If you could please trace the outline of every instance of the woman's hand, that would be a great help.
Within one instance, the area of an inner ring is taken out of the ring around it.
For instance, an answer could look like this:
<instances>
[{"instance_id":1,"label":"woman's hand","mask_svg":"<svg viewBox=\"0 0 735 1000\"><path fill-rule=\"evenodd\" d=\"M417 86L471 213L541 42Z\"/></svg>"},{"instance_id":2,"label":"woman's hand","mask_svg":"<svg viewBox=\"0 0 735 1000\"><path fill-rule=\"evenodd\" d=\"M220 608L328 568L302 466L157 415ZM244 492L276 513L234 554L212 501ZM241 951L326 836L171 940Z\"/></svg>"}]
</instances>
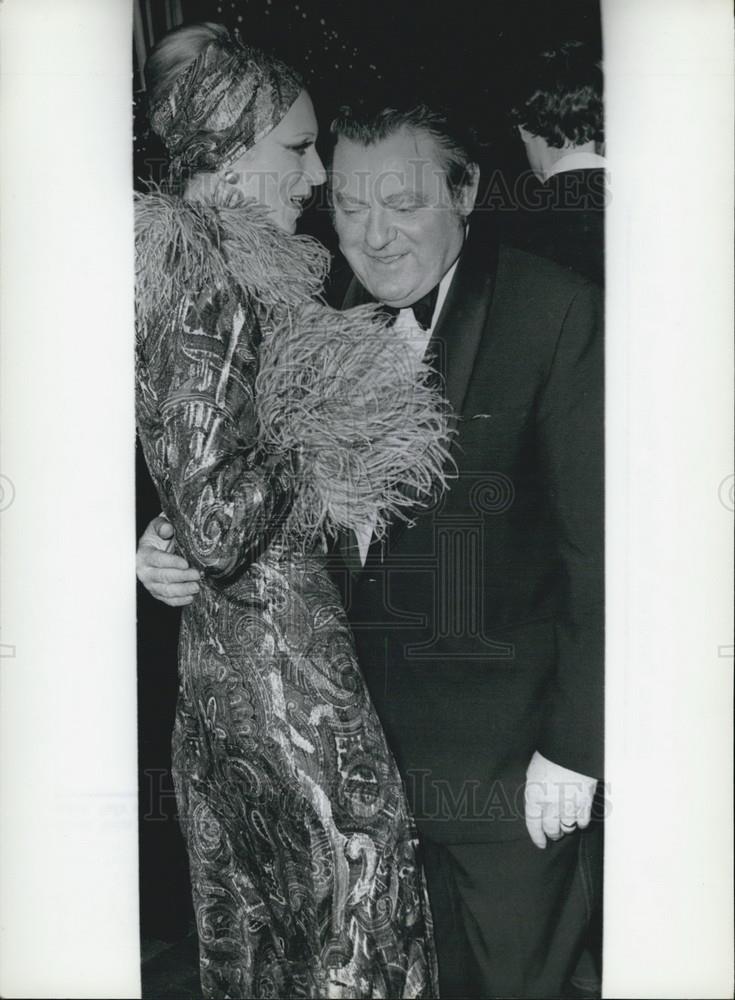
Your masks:
<instances>
[{"instance_id":1,"label":"woman's hand","mask_svg":"<svg viewBox=\"0 0 735 1000\"><path fill-rule=\"evenodd\" d=\"M190 568L188 562L181 556L174 553L175 543L173 526L164 515L160 515L149 523L139 541L136 556L136 574L143 587L156 599L172 607L189 605L199 590L200 572L194 568Z\"/></svg>"}]
</instances>

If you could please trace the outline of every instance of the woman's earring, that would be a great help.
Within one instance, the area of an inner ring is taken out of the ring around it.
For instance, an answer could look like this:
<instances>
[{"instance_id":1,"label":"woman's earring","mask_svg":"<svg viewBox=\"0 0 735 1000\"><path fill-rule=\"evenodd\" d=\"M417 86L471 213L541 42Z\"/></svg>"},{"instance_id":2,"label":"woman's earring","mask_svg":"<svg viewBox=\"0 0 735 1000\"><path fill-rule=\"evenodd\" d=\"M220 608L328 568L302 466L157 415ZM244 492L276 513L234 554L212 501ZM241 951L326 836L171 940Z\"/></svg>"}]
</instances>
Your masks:
<instances>
[{"instance_id":1,"label":"woman's earring","mask_svg":"<svg viewBox=\"0 0 735 1000\"><path fill-rule=\"evenodd\" d=\"M227 170L223 176L225 181L230 184L235 185L238 181L238 176L233 170Z\"/></svg>"}]
</instances>

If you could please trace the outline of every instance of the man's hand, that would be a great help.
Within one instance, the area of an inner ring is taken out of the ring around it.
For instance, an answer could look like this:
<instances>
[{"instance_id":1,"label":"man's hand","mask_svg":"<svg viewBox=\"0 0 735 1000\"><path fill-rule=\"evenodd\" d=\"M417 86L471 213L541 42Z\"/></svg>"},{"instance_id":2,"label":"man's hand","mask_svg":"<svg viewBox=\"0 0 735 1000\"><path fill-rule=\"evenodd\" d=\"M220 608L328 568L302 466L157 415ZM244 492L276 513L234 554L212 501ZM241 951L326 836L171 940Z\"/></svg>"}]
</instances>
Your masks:
<instances>
[{"instance_id":1,"label":"man's hand","mask_svg":"<svg viewBox=\"0 0 735 1000\"><path fill-rule=\"evenodd\" d=\"M186 560L175 552L174 528L164 515L160 515L150 522L139 541L136 557L136 573L140 582L153 597L173 607L188 605L199 590L200 571L190 567Z\"/></svg>"},{"instance_id":2,"label":"man's hand","mask_svg":"<svg viewBox=\"0 0 735 1000\"><path fill-rule=\"evenodd\" d=\"M590 822L592 806L597 780L553 763L535 751L526 773L525 806L525 819L528 832L534 844L542 850L546 845L546 838L556 841L576 828L586 828Z\"/></svg>"}]
</instances>

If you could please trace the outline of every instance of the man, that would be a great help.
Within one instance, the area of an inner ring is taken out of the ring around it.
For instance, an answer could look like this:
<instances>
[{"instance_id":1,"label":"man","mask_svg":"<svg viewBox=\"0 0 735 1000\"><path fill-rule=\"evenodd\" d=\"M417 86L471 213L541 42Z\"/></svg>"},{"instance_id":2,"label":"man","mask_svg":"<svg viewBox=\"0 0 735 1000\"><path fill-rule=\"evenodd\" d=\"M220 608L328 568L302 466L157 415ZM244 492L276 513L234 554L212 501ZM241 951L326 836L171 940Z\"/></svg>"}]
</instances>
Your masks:
<instances>
[{"instance_id":1,"label":"man","mask_svg":"<svg viewBox=\"0 0 735 1000\"><path fill-rule=\"evenodd\" d=\"M602 285L604 281L604 210L607 198L607 177L604 155L603 78L598 56L583 42L569 41L542 54L532 62L513 114L531 169L542 184L525 205L516 242L529 251L554 260L577 271Z\"/></svg>"},{"instance_id":2,"label":"man","mask_svg":"<svg viewBox=\"0 0 735 1000\"><path fill-rule=\"evenodd\" d=\"M374 299L387 304L416 351L429 350L457 419L453 453L457 473L449 491L432 510L413 510L414 527L395 525L384 545L370 544L371 526L345 544L344 592L362 667L400 768L420 831L436 931L442 996L573 996L572 978L583 946L595 884L591 870L596 844L589 822L594 789L602 769L602 350L600 296L593 286L551 264L496 244L480 212L472 216L480 176L472 145L443 114L422 106L403 112L388 110L359 118L346 111L332 125L336 140L332 168L334 220L342 251L354 273L342 306ZM186 583L171 591L173 557L157 551L163 543L151 525L140 545L141 581L170 599L187 600ZM423 306L428 314L427 330L415 319Z\"/></svg>"}]
</instances>

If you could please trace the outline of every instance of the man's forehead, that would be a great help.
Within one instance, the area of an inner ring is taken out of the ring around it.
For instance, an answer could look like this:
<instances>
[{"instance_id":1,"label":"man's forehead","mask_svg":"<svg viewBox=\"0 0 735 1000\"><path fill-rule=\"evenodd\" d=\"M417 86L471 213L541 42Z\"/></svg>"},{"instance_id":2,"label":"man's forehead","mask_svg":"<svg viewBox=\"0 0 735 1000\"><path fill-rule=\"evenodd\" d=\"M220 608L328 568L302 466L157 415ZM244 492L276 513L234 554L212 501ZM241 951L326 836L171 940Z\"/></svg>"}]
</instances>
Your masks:
<instances>
[{"instance_id":1,"label":"man's forehead","mask_svg":"<svg viewBox=\"0 0 735 1000\"><path fill-rule=\"evenodd\" d=\"M436 141L432 135L418 131L403 129L368 145L340 136L335 146L332 163L332 181L337 190L374 188L377 182L384 195L405 190L426 191L444 184L444 171Z\"/></svg>"}]
</instances>

